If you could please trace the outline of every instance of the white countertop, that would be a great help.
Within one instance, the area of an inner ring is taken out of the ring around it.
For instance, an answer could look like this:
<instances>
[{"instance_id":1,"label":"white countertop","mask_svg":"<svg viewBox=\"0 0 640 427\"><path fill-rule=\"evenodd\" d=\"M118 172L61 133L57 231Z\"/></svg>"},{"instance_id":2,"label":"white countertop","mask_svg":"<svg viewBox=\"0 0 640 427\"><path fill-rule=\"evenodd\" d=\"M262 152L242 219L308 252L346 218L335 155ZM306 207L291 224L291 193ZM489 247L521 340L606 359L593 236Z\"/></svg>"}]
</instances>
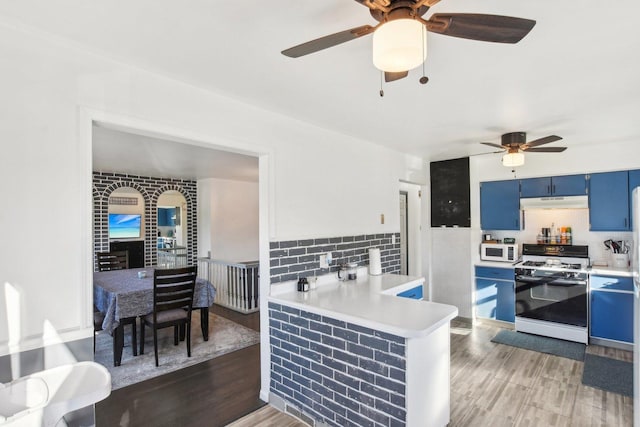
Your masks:
<instances>
[{"instance_id":1,"label":"white countertop","mask_svg":"<svg viewBox=\"0 0 640 427\"><path fill-rule=\"evenodd\" d=\"M510 269L514 269L515 267L516 262L507 262L487 261L478 261L474 264L477 266L488 267L501 268Z\"/></svg>"},{"instance_id":2,"label":"white countertop","mask_svg":"<svg viewBox=\"0 0 640 427\"><path fill-rule=\"evenodd\" d=\"M594 275L604 275L626 277L633 277L633 272L631 268L620 268L600 266L592 266L590 270L589 269L589 274Z\"/></svg>"},{"instance_id":3,"label":"white countertop","mask_svg":"<svg viewBox=\"0 0 640 427\"><path fill-rule=\"evenodd\" d=\"M293 291L269 296L268 301L301 309L310 312L350 322L373 329L407 338L416 338L426 336L446 324L458 314L457 307L433 302L397 297L397 293L410 289L423 283L425 279L421 277L387 274L377 276L364 275L355 281L339 281L327 283L307 292Z\"/></svg>"}]
</instances>

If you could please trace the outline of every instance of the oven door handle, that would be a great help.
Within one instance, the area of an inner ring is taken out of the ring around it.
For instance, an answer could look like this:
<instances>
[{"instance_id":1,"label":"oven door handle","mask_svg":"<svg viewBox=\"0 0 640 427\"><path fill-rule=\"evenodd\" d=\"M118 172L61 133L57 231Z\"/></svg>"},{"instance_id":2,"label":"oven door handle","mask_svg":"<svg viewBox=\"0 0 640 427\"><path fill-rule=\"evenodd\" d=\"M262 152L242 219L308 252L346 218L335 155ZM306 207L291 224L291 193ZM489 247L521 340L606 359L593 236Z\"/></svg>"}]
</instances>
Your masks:
<instances>
[{"instance_id":1,"label":"oven door handle","mask_svg":"<svg viewBox=\"0 0 640 427\"><path fill-rule=\"evenodd\" d=\"M546 284L553 286L567 287L574 286L585 286L587 285L587 281L569 280L557 279L553 281Z\"/></svg>"},{"instance_id":2,"label":"oven door handle","mask_svg":"<svg viewBox=\"0 0 640 427\"><path fill-rule=\"evenodd\" d=\"M543 283L545 282L545 278L540 277L520 276L516 276L515 279L516 282L531 283Z\"/></svg>"}]
</instances>

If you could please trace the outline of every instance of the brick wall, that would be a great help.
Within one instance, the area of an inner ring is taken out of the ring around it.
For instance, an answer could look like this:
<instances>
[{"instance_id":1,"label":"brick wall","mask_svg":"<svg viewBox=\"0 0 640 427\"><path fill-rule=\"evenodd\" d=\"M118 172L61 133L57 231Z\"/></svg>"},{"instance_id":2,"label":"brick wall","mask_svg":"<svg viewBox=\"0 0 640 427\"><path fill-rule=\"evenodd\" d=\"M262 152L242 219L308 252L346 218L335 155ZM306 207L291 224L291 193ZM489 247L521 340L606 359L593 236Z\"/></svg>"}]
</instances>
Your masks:
<instances>
[{"instance_id":1,"label":"brick wall","mask_svg":"<svg viewBox=\"0 0 640 427\"><path fill-rule=\"evenodd\" d=\"M378 427L404 426L406 422L406 343L404 338L328 317L300 310L284 305L269 303L269 324L271 352L271 392L285 400L287 404L319 423L337 427L352 425Z\"/></svg>"},{"instance_id":2,"label":"brick wall","mask_svg":"<svg viewBox=\"0 0 640 427\"><path fill-rule=\"evenodd\" d=\"M400 233L386 233L385 234L365 235L297 240L270 242L270 269L271 283L275 283L292 280L296 280L301 277L316 276L337 272L340 264L350 262L355 262L362 266L367 265L369 260L368 248L380 248L382 268L383 273L400 273ZM333 261L329 269L319 269L319 256L330 251L333 257ZM391 240L395 234L395 245Z\"/></svg>"},{"instance_id":3,"label":"brick wall","mask_svg":"<svg viewBox=\"0 0 640 427\"><path fill-rule=\"evenodd\" d=\"M144 220L145 266L157 265L157 202L161 194L169 190L179 191L185 198L187 205L187 265L194 265L197 257L197 182L193 180L148 177L135 175L98 172L93 171L93 219L94 241L94 252L109 251L108 222L108 203L110 195L118 188L129 187L136 189L142 196L144 200Z\"/></svg>"}]
</instances>

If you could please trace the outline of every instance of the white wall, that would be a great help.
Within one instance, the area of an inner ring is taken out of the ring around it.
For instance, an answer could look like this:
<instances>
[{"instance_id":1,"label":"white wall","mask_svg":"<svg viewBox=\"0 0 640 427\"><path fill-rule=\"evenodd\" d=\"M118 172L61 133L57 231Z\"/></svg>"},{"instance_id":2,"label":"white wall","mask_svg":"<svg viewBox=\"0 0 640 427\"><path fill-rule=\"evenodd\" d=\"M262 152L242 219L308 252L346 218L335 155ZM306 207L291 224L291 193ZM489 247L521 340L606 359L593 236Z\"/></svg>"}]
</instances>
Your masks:
<instances>
[{"instance_id":1,"label":"white wall","mask_svg":"<svg viewBox=\"0 0 640 427\"><path fill-rule=\"evenodd\" d=\"M208 222L205 230L199 230L199 252L205 256L211 253L211 258L221 260L236 262L259 260L259 192L258 183L218 179L207 179L198 181L199 192L198 199L199 210L202 206L203 211L198 214L198 222ZM209 242L205 247L203 241ZM208 236L202 236L205 232Z\"/></svg>"},{"instance_id":2,"label":"white wall","mask_svg":"<svg viewBox=\"0 0 640 427\"><path fill-rule=\"evenodd\" d=\"M399 232L398 197L398 180L425 183L426 172L420 159L349 137L325 130L206 91L81 51L58 40L12 23L3 22L0 16L0 57L2 61L0 85L1 140L4 154L0 158L0 195L9 202L0 209L0 224L4 225L0 255L0 354L12 354L43 345L44 324L49 321L63 341L91 337L93 330L91 315L92 228L91 213L91 119L191 141L207 146L260 156L261 178L267 181L260 184L261 216L260 243L261 263L268 263L268 240L283 240L310 237ZM268 388L268 350L262 352L262 389ZM15 290L17 302L12 302L10 319L5 286ZM268 270L261 270L263 296L268 293ZM268 328L263 328L262 341L268 343ZM380 213L386 214L385 225L379 223ZM55 257L48 256L53 249Z\"/></svg>"}]
</instances>

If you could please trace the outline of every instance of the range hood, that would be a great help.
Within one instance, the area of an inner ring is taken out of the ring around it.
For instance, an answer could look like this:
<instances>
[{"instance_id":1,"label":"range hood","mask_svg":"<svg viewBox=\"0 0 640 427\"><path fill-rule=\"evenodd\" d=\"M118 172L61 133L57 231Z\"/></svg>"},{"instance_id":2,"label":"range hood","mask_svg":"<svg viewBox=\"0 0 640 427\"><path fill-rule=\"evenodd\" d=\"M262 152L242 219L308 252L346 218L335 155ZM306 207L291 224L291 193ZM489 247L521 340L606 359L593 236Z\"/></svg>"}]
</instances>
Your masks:
<instances>
[{"instance_id":1,"label":"range hood","mask_svg":"<svg viewBox=\"0 0 640 427\"><path fill-rule=\"evenodd\" d=\"M588 196L583 195L581 196L557 196L551 197L529 198L520 198L520 210L535 209L588 209Z\"/></svg>"}]
</instances>

